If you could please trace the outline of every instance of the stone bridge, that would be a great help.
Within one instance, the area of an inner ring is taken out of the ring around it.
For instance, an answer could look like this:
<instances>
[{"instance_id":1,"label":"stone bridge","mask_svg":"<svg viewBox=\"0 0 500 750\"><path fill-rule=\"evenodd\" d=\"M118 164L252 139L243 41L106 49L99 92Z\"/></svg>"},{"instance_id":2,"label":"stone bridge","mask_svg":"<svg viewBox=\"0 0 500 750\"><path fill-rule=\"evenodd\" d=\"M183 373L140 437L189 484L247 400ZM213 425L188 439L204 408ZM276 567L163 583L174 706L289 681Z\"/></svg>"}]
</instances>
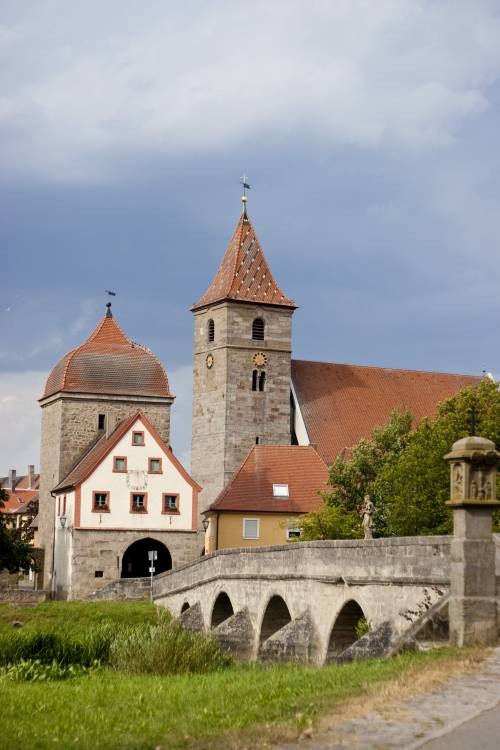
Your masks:
<instances>
[{"instance_id":1,"label":"stone bridge","mask_svg":"<svg viewBox=\"0 0 500 750\"><path fill-rule=\"evenodd\" d=\"M282 546L222 550L155 577L153 592L155 602L166 608L186 626L195 630L213 630L215 636L240 659L282 659L293 658L321 665L334 658L356 640L356 625L364 616L374 630L385 622L390 622L392 631L397 636L409 628L410 621L447 594L450 581L450 536L363 540L340 540L294 543Z\"/></svg>"}]
</instances>

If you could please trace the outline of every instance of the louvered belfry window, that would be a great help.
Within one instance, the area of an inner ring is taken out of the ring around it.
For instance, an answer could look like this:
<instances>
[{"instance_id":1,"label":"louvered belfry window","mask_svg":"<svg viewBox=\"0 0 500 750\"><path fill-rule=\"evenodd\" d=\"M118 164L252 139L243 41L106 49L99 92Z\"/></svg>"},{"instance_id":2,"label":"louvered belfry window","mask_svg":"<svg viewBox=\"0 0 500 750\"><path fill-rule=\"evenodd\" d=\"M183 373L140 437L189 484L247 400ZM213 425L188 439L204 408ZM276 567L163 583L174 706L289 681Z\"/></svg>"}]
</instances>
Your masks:
<instances>
[{"instance_id":1,"label":"louvered belfry window","mask_svg":"<svg viewBox=\"0 0 500 750\"><path fill-rule=\"evenodd\" d=\"M213 319L208 320L208 341L210 342L214 342L215 336L215 324Z\"/></svg>"},{"instance_id":2,"label":"louvered belfry window","mask_svg":"<svg viewBox=\"0 0 500 750\"><path fill-rule=\"evenodd\" d=\"M257 318L253 320L252 329L252 340L264 340L265 328L265 324L263 318Z\"/></svg>"}]
</instances>

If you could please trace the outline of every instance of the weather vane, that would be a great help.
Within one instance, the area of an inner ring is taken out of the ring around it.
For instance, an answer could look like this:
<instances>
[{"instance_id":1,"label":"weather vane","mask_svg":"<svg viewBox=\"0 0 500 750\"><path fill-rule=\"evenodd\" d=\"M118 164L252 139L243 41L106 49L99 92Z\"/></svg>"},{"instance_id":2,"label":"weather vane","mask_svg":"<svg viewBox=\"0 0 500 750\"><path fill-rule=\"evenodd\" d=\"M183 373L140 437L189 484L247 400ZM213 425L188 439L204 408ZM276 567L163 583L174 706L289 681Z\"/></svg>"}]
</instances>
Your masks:
<instances>
[{"instance_id":1,"label":"weather vane","mask_svg":"<svg viewBox=\"0 0 500 750\"><path fill-rule=\"evenodd\" d=\"M111 301L109 300L106 304L107 311L106 314L107 317L112 317L111 308ZM114 297L116 296L116 292L109 290L105 290L105 293L110 297Z\"/></svg>"},{"instance_id":2,"label":"weather vane","mask_svg":"<svg viewBox=\"0 0 500 750\"><path fill-rule=\"evenodd\" d=\"M250 184L248 183L248 179L246 175L245 176L245 172L240 179L240 183L242 184L243 188L243 194L241 200L242 200L244 216L246 217L247 215L246 206L247 198L246 194L246 190L250 190L251 188Z\"/></svg>"}]
</instances>

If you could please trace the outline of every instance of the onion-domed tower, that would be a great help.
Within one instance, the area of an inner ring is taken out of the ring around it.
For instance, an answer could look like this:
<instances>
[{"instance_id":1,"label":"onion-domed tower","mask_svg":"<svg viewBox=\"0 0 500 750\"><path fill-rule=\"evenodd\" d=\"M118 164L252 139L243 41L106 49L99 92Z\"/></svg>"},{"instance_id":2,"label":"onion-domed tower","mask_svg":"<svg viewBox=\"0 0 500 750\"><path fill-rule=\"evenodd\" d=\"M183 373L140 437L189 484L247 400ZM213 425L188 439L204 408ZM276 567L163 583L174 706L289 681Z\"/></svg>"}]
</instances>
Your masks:
<instances>
[{"instance_id":1,"label":"onion-domed tower","mask_svg":"<svg viewBox=\"0 0 500 750\"><path fill-rule=\"evenodd\" d=\"M150 350L131 341L113 318L109 302L107 312L88 339L80 346L67 353L54 367L47 380L44 393L39 402L42 409L39 510L40 542L45 551L43 586L50 589L53 551L54 503L50 493L99 438L113 430L117 422L141 410L168 446L170 435L170 407L175 397L171 394L166 372L160 361Z\"/></svg>"}]
</instances>

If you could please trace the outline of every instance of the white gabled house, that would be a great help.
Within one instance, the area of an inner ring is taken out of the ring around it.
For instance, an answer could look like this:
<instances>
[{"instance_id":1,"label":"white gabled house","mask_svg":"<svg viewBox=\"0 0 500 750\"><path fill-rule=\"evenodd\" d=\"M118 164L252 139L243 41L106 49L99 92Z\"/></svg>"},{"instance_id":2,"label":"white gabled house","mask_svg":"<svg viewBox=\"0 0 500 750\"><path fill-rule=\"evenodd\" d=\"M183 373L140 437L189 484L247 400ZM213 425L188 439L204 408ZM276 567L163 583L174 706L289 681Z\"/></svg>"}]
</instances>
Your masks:
<instances>
[{"instance_id":1,"label":"white gabled house","mask_svg":"<svg viewBox=\"0 0 500 750\"><path fill-rule=\"evenodd\" d=\"M201 488L191 477L141 411L115 425L113 432L98 439L68 475L53 491L55 505L54 548L54 593L61 598L77 598L118 578L142 577L149 574L148 551L156 550L155 575L192 558L192 535L197 533L198 515L198 494Z\"/></svg>"}]
</instances>

